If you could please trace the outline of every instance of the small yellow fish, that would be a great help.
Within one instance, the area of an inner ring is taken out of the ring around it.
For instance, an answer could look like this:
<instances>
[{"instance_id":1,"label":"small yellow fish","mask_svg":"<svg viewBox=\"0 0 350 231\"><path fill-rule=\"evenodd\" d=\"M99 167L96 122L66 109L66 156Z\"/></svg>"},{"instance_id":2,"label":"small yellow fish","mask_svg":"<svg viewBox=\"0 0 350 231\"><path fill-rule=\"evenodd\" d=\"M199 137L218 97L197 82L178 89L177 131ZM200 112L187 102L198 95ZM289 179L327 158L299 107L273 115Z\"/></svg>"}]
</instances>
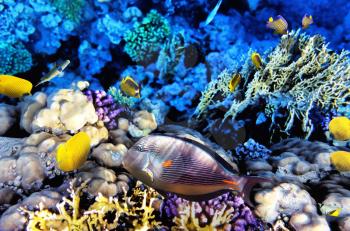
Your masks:
<instances>
[{"instance_id":1,"label":"small yellow fish","mask_svg":"<svg viewBox=\"0 0 350 231\"><path fill-rule=\"evenodd\" d=\"M27 80L13 76L7 75L0 75L0 94L2 94L12 98L20 98L25 95L27 94L31 94L31 91L33 86L31 82Z\"/></svg>"},{"instance_id":2,"label":"small yellow fish","mask_svg":"<svg viewBox=\"0 0 350 231\"><path fill-rule=\"evenodd\" d=\"M342 151L336 151L331 153L330 158L331 162L339 172L346 172L350 171L350 152Z\"/></svg>"},{"instance_id":3,"label":"small yellow fish","mask_svg":"<svg viewBox=\"0 0 350 231\"><path fill-rule=\"evenodd\" d=\"M122 92L129 96L137 98L140 98L140 88L139 86L134 79L129 76L128 76L122 80L120 85Z\"/></svg>"},{"instance_id":4,"label":"small yellow fish","mask_svg":"<svg viewBox=\"0 0 350 231\"><path fill-rule=\"evenodd\" d=\"M350 140L350 119L347 118L347 117L339 116L341 117L336 117L331 120L328 126L329 127L329 131L332 135L334 138L334 139L342 141Z\"/></svg>"},{"instance_id":5,"label":"small yellow fish","mask_svg":"<svg viewBox=\"0 0 350 231\"><path fill-rule=\"evenodd\" d=\"M324 215L330 216L337 217L339 216L342 210L342 208L334 206L325 205L321 203L319 203L321 213Z\"/></svg>"},{"instance_id":6,"label":"small yellow fish","mask_svg":"<svg viewBox=\"0 0 350 231\"><path fill-rule=\"evenodd\" d=\"M307 29L312 23L313 25L313 20L312 15L305 14L302 19L302 27L303 29Z\"/></svg>"},{"instance_id":7,"label":"small yellow fish","mask_svg":"<svg viewBox=\"0 0 350 231\"><path fill-rule=\"evenodd\" d=\"M56 151L56 157L57 167L63 171L67 172L72 171L81 167L87 159L88 155L90 151L90 146L91 140L87 133L83 132L79 132L72 137L65 143L59 145Z\"/></svg>"},{"instance_id":8,"label":"small yellow fish","mask_svg":"<svg viewBox=\"0 0 350 231\"><path fill-rule=\"evenodd\" d=\"M49 81L58 76L63 72L66 67L70 64L70 60L65 60L65 61L58 65L56 64L54 64L54 66L50 71L49 73L45 75L42 79L35 87Z\"/></svg>"},{"instance_id":9,"label":"small yellow fish","mask_svg":"<svg viewBox=\"0 0 350 231\"><path fill-rule=\"evenodd\" d=\"M275 19L272 17L270 17L266 25L267 28L272 29L273 29L276 34L285 34L287 33L288 25L287 21L280 15L278 15Z\"/></svg>"},{"instance_id":10,"label":"small yellow fish","mask_svg":"<svg viewBox=\"0 0 350 231\"><path fill-rule=\"evenodd\" d=\"M237 73L235 73L232 77L232 78L229 83L229 88L230 92L234 92L234 91L237 87L239 84L241 80L241 74Z\"/></svg>"},{"instance_id":11,"label":"small yellow fish","mask_svg":"<svg viewBox=\"0 0 350 231\"><path fill-rule=\"evenodd\" d=\"M260 69L262 66L262 62L260 54L256 52L254 52L253 54L252 52L251 59L254 65L257 69Z\"/></svg>"}]
</instances>

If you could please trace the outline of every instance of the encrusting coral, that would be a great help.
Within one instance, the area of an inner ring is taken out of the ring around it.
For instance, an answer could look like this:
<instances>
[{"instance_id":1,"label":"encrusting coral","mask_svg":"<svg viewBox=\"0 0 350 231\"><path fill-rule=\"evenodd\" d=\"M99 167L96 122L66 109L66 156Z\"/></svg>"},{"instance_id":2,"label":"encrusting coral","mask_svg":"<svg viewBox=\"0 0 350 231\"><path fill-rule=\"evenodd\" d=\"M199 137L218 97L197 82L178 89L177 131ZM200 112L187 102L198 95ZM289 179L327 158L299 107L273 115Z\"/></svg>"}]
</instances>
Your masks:
<instances>
[{"instance_id":1,"label":"encrusting coral","mask_svg":"<svg viewBox=\"0 0 350 231\"><path fill-rule=\"evenodd\" d=\"M345 100L350 94L348 90L350 83L350 68L348 56L349 51L343 51L339 54L335 53L328 49L323 37L319 35L309 36L298 31L291 31L288 35L282 36L280 43L268 56L263 62L263 68L257 69L251 64L250 57L240 71L243 78L238 89L232 94L236 96L241 92L245 93L243 99L234 99L231 105L225 114L224 119L230 118L234 119L250 105L256 104L262 98L266 103L265 107L272 107L272 112L268 116L272 119L271 127L276 125L276 118L284 111L283 117L287 117L282 125L276 126L282 131L288 134L294 125L296 119L301 120L301 126L306 138L310 136L314 127L310 118L310 110L316 107L326 110L330 110L346 103ZM209 84L203 94L195 114L198 118L202 116L204 112L224 104L218 101L213 97L220 93L224 98L232 99L233 95L228 93L228 82L231 78L233 73L226 70Z\"/></svg>"}]
</instances>

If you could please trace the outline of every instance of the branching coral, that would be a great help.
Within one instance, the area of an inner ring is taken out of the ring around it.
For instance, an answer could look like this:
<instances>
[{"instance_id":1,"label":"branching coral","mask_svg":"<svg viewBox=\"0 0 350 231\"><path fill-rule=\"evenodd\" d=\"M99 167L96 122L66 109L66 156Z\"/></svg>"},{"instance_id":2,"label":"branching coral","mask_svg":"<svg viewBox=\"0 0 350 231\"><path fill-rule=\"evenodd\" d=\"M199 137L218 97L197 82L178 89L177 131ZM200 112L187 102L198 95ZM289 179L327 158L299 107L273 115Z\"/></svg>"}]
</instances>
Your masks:
<instances>
[{"instance_id":1,"label":"branching coral","mask_svg":"<svg viewBox=\"0 0 350 231\"><path fill-rule=\"evenodd\" d=\"M268 56L262 69L257 70L251 65L247 65L240 71L245 81L241 86L241 91L245 93L244 100L239 100L235 99L226 113L224 119L231 117L233 119L250 105L257 103L260 98L264 99L267 105L278 101L277 108L287 110L288 117L280 129L287 133L291 130L296 119L302 121L302 129L306 137L309 137L313 130L313 124L309 117L311 109L316 106L324 110L330 110L344 104L344 100L350 96L348 89L350 85L350 67L348 57L349 51L342 51L339 55L328 49L323 37L316 35L311 37L304 34L300 34L300 31L292 31L288 35L282 36L280 43ZM225 87L225 81L221 81L227 75L224 71L219 78L208 85L207 89L203 93L202 99L197 108L199 116L212 102L213 96ZM275 125L274 121L276 110L271 114L272 125ZM224 92L224 98L228 94Z\"/></svg>"},{"instance_id":2,"label":"branching coral","mask_svg":"<svg viewBox=\"0 0 350 231\"><path fill-rule=\"evenodd\" d=\"M141 23L136 23L133 30L127 31L124 37L126 44L124 49L126 53L130 56L133 61L140 62L151 58L154 53L160 50L161 46L165 41L170 34L170 27L167 20L163 17L155 10L151 10L147 15L142 21Z\"/></svg>"},{"instance_id":3,"label":"branching coral","mask_svg":"<svg viewBox=\"0 0 350 231\"><path fill-rule=\"evenodd\" d=\"M80 205L84 187L87 185L84 183L75 189L72 182L69 190L70 194L70 198L64 198L62 202L57 204L58 214L49 210L40 208L36 211L31 211L25 208L20 208L24 213L28 214L29 219L27 229L32 230L62 230L66 229L73 230L110 230L118 227L131 228L134 230L146 230L159 227L161 222L155 220L153 204L157 199L158 194L154 190L150 189L142 191L140 187L136 187L129 198L125 191L123 198L107 198L101 195L97 196L94 203L84 212ZM119 219L122 217L126 219Z\"/></svg>"},{"instance_id":4,"label":"branching coral","mask_svg":"<svg viewBox=\"0 0 350 231\"><path fill-rule=\"evenodd\" d=\"M262 222L255 218L250 208L245 205L243 200L240 196L235 196L230 192L208 201L194 202L188 201L169 193L162 205L162 211L167 217L172 218L175 225L172 230L185 230L189 231L200 230L202 231L207 230L235 230L239 231L248 230L263 230Z\"/></svg>"}]
</instances>

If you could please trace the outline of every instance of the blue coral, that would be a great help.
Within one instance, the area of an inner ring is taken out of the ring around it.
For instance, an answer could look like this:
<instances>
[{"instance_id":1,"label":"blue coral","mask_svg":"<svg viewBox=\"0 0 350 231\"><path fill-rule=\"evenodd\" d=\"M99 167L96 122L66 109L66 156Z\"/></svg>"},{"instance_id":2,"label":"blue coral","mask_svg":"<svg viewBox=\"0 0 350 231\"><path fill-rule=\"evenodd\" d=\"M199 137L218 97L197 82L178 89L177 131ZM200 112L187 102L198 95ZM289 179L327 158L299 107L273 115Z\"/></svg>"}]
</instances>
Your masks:
<instances>
[{"instance_id":1,"label":"blue coral","mask_svg":"<svg viewBox=\"0 0 350 231\"><path fill-rule=\"evenodd\" d=\"M8 43L2 42L0 40L0 73L3 74L7 74L11 75L19 73L25 72L31 69L32 65L32 56L31 54L20 41L15 44Z\"/></svg>"},{"instance_id":2,"label":"blue coral","mask_svg":"<svg viewBox=\"0 0 350 231\"><path fill-rule=\"evenodd\" d=\"M270 156L271 152L271 150L267 149L264 145L257 143L254 139L250 138L248 141L243 144L238 145L235 150L236 152L236 156L240 159L247 159L251 160L258 159L266 159Z\"/></svg>"},{"instance_id":3,"label":"blue coral","mask_svg":"<svg viewBox=\"0 0 350 231\"><path fill-rule=\"evenodd\" d=\"M125 33L124 39L126 43L124 48L125 52L129 55L132 60L136 62L139 62L150 59L155 53L161 49L161 45L163 44L170 34L170 27L168 21L155 10L151 10L147 15L142 21L141 23L136 23L133 30L130 30Z\"/></svg>"}]
</instances>

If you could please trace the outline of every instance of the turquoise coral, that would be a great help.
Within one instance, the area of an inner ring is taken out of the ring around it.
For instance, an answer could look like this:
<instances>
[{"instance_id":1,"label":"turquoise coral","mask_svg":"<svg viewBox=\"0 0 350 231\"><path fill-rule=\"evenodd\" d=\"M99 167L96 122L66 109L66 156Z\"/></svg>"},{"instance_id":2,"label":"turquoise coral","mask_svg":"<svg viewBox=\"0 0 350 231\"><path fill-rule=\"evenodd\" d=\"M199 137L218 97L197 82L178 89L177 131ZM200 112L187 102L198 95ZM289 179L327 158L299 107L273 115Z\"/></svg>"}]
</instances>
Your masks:
<instances>
[{"instance_id":1,"label":"turquoise coral","mask_svg":"<svg viewBox=\"0 0 350 231\"><path fill-rule=\"evenodd\" d=\"M126 42L124 49L126 53L130 56L133 61L138 62L150 59L154 53L160 50L162 45L166 40L170 34L170 27L168 21L155 10L151 10L147 15L142 21L141 23L135 23L134 29L126 32L124 39Z\"/></svg>"},{"instance_id":2,"label":"turquoise coral","mask_svg":"<svg viewBox=\"0 0 350 231\"><path fill-rule=\"evenodd\" d=\"M31 68L32 64L32 56L31 54L20 41L15 44L8 43L4 42L0 42L0 74L7 74L12 75L28 71Z\"/></svg>"},{"instance_id":3,"label":"turquoise coral","mask_svg":"<svg viewBox=\"0 0 350 231\"><path fill-rule=\"evenodd\" d=\"M70 20L75 23L77 23L81 22L83 15L84 6L86 5L86 1L84 0L52 0L53 7L54 5L62 16L63 15L66 19Z\"/></svg>"}]
</instances>

